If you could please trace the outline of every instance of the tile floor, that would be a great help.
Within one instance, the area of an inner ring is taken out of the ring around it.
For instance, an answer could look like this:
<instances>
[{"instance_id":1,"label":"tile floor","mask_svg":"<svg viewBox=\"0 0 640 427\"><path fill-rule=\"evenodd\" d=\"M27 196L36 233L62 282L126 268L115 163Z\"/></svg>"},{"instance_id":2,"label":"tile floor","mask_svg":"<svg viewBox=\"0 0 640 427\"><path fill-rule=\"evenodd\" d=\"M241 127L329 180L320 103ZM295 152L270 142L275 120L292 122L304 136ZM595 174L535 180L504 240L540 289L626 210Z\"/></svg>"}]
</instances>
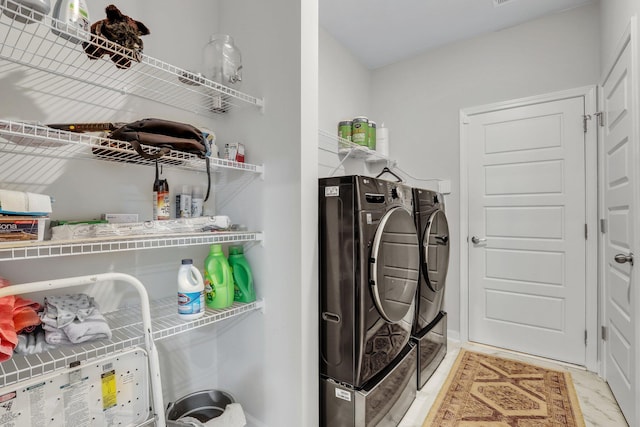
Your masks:
<instances>
[{"instance_id":1,"label":"tile floor","mask_svg":"<svg viewBox=\"0 0 640 427\"><path fill-rule=\"evenodd\" d=\"M546 368L563 370L568 369L571 373L585 421L586 427L627 427L626 422L606 383L594 373L568 365L559 364L548 360L485 346L467 343L462 346L469 350L491 354L497 356L530 362ZM417 395L416 399L399 425L399 427L421 427L440 389L445 381L461 347L460 343L455 341L448 341L448 352L441 364L432 377Z\"/></svg>"}]
</instances>

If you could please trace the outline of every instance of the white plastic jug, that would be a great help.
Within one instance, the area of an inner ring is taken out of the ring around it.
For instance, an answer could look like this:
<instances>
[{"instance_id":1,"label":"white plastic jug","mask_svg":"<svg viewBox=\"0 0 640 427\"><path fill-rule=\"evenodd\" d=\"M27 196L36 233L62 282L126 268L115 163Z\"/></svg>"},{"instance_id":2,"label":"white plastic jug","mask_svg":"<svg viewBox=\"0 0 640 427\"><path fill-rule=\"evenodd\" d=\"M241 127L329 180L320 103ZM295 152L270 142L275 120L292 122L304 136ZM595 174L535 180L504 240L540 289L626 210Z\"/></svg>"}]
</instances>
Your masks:
<instances>
[{"instance_id":1,"label":"white plastic jug","mask_svg":"<svg viewBox=\"0 0 640 427\"><path fill-rule=\"evenodd\" d=\"M204 283L203 278L199 270L194 266L191 259L183 259L182 264L179 270L177 279L178 287L178 315L184 320L193 320L201 317L205 314Z\"/></svg>"}]
</instances>

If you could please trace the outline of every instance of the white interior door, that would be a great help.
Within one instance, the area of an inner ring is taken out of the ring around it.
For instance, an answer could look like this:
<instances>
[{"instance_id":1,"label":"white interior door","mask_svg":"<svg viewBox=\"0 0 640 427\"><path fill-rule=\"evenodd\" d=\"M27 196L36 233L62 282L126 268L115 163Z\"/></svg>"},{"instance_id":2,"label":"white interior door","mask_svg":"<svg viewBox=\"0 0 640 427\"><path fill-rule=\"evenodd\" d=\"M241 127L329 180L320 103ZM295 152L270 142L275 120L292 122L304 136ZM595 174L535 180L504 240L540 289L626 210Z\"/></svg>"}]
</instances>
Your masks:
<instances>
[{"instance_id":1,"label":"white interior door","mask_svg":"<svg viewBox=\"0 0 640 427\"><path fill-rule=\"evenodd\" d=\"M637 125L637 111L634 99L638 94L632 67L632 38L627 38L621 53L602 85L601 105L604 116L604 126L600 148L602 201L602 215L605 221L603 240L602 278L604 293L604 324L606 328L603 350L605 377L630 425L635 426L639 422L637 406L638 351L636 338L639 317L634 302L638 299L637 258L635 267L632 261L632 253L636 252L638 213L637 205L638 179L638 138L633 132Z\"/></svg>"},{"instance_id":2,"label":"white interior door","mask_svg":"<svg viewBox=\"0 0 640 427\"><path fill-rule=\"evenodd\" d=\"M585 365L585 281L586 257L585 156L583 120L585 105L584 95L475 114L468 117L469 307L469 340L582 365Z\"/></svg>"}]
</instances>

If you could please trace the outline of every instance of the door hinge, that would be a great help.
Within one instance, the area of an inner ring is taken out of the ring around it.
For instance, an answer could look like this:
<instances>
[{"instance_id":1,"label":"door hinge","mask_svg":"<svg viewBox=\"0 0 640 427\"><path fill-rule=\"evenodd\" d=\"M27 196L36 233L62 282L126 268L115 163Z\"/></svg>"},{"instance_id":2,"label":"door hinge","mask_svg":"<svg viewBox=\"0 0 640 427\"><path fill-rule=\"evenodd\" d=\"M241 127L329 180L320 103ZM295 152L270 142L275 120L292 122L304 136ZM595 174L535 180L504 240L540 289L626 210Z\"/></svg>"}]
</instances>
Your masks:
<instances>
[{"instance_id":1,"label":"door hinge","mask_svg":"<svg viewBox=\"0 0 640 427\"><path fill-rule=\"evenodd\" d=\"M586 347L587 344L587 339L588 333L587 335L587 330L585 330L584 333L584 341Z\"/></svg>"},{"instance_id":2,"label":"door hinge","mask_svg":"<svg viewBox=\"0 0 640 427\"><path fill-rule=\"evenodd\" d=\"M587 120L591 120L591 115L586 114L588 115L583 115L583 132L586 133L587 131Z\"/></svg>"},{"instance_id":3,"label":"door hinge","mask_svg":"<svg viewBox=\"0 0 640 427\"><path fill-rule=\"evenodd\" d=\"M601 339L606 341L607 339L607 327L605 326L601 326Z\"/></svg>"},{"instance_id":4,"label":"door hinge","mask_svg":"<svg viewBox=\"0 0 640 427\"><path fill-rule=\"evenodd\" d=\"M589 239L588 238L588 229L587 224L584 224L584 230L585 240Z\"/></svg>"},{"instance_id":5,"label":"door hinge","mask_svg":"<svg viewBox=\"0 0 640 427\"><path fill-rule=\"evenodd\" d=\"M604 219L600 219L600 231L602 234L606 234L607 226L607 220L603 218Z\"/></svg>"},{"instance_id":6,"label":"door hinge","mask_svg":"<svg viewBox=\"0 0 640 427\"><path fill-rule=\"evenodd\" d=\"M597 119L597 122L600 127L603 127L604 125L604 113L602 112L598 112L594 113L594 115Z\"/></svg>"}]
</instances>

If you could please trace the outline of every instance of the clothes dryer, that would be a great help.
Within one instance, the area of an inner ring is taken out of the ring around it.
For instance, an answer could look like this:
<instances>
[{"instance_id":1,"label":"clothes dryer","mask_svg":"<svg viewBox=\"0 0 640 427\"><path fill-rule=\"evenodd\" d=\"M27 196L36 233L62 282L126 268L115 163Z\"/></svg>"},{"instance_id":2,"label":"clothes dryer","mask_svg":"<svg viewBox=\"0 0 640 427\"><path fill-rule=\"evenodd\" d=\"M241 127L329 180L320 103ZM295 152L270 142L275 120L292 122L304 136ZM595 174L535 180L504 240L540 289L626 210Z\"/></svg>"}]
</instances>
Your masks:
<instances>
[{"instance_id":1,"label":"clothes dryer","mask_svg":"<svg viewBox=\"0 0 640 427\"><path fill-rule=\"evenodd\" d=\"M416 296L416 314L412 331L412 340L416 343L418 351L417 388L421 389L436 369L446 354L447 346L447 334L446 313L442 310L449 259L449 231L447 219L444 212L444 201L442 195L434 191L414 188L413 195L414 218L420 244L420 263L419 284Z\"/></svg>"},{"instance_id":2,"label":"clothes dryer","mask_svg":"<svg viewBox=\"0 0 640 427\"><path fill-rule=\"evenodd\" d=\"M412 213L412 190L402 184L361 176L322 178L319 184L320 325L320 398L321 426L340 427L397 426L416 396L417 349L410 339L415 313L415 297L419 275L419 255L418 240Z\"/></svg>"}]
</instances>

